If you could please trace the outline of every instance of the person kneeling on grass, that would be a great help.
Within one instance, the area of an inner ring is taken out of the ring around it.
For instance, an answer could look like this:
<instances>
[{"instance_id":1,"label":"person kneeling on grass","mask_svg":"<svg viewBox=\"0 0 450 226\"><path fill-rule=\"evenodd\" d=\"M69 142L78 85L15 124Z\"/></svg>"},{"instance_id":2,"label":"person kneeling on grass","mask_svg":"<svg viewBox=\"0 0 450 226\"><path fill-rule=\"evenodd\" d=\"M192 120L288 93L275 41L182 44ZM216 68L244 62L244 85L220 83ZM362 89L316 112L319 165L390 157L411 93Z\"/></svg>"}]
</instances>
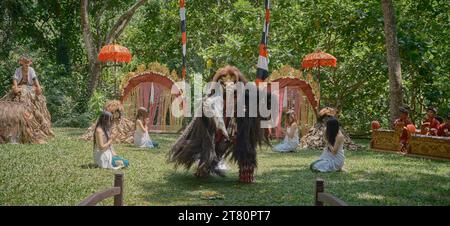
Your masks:
<instances>
[{"instance_id":1,"label":"person kneeling on grass","mask_svg":"<svg viewBox=\"0 0 450 226\"><path fill-rule=\"evenodd\" d=\"M282 153L285 152L294 152L299 144L298 126L296 122L295 116L293 110L289 110L286 114L286 128L285 132L286 134L284 139L283 142L277 145L273 148L273 151Z\"/></svg>"},{"instance_id":2,"label":"person kneeling on grass","mask_svg":"<svg viewBox=\"0 0 450 226\"><path fill-rule=\"evenodd\" d=\"M112 113L105 111L103 111L100 116L95 127L94 138L94 150L93 154L96 165L101 168L118 169L129 166L128 160L124 159L116 154L113 148L112 144L115 139L116 138L111 136L110 130L112 122Z\"/></svg>"},{"instance_id":3,"label":"person kneeling on grass","mask_svg":"<svg viewBox=\"0 0 450 226\"><path fill-rule=\"evenodd\" d=\"M339 128L339 122L334 117L326 122L326 131L325 131L327 143L328 143L319 159L310 165L310 170L318 172L328 172L341 171L344 165L344 161L345 159L343 146L344 144L344 137Z\"/></svg>"},{"instance_id":4,"label":"person kneeling on grass","mask_svg":"<svg viewBox=\"0 0 450 226\"><path fill-rule=\"evenodd\" d=\"M137 114L135 124L134 143L136 147L145 148L153 148L158 147L158 143L154 141L151 140L148 133L148 129L147 125L148 123L148 119L146 118L148 114L147 110L145 108L141 107L140 109L139 107Z\"/></svg>"}]
</instances>

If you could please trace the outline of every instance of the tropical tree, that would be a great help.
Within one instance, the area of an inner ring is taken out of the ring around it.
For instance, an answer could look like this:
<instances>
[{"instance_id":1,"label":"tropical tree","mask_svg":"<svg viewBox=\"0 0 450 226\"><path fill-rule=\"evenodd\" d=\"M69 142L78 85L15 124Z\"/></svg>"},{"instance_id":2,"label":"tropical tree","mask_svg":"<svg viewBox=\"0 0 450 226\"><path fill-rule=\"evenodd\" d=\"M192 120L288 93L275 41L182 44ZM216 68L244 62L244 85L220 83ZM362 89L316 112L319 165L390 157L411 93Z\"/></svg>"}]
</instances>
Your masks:
<instances>
[{"instance_id":1,"label":"tropical tree","mask_svg":"<svg viewBox=\"0 0 450 226\"><path fill-rule=\"evenodd\" d=\"M81 22L85 47L89 64L89 72L90 76L88 90L88 97L92 96L99 82L102 68L102 64L98 59L98 55L103 45L111 43L118 39L132 18L138 8L147 2L147 0L139 0L119 16L117 20L112 27L106 26L102 26L102 20L106 20L107 25L109 18L104 16L106 10L113 5L108 1L92 1L92 5L89 0L81 0L81 9L80 7ZM91 25L89 17L90 13L89 8L90 4L96 10L93 17L94 21L93 25ZM95 34L91 33L94 29Z\"/></svg>"},{"instance_id":2,"label":"tropical tree","mask_svg":"<svg viewBox=\"0 0 450 226\"><path fill-rule=\"evenodd\" d=\"M381 0L384 22L384 27L386 43L389 78L389 86L390 102L389 106L390 112L390 124L392 125L395 120L400 114L399 107L403 106L403 89L401 69L401 62L398 43L395 16L395 12L394 7L391 0Z\"/></svg>"}]
</instances>

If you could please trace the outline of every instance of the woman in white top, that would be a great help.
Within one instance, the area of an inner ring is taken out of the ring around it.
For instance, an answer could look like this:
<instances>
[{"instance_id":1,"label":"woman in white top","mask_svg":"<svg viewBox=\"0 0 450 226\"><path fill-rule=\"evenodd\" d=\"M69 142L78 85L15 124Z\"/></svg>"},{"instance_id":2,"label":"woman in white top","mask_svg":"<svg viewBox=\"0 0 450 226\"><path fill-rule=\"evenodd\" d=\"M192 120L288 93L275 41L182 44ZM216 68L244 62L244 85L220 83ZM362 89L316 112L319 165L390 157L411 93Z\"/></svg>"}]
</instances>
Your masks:
<instances>
[{"instance_id":1,"label":"woman in white top","mask_svg":"<svg viewBox=\"0 0 450 226\"><path fill-rule=\"evenodd\" d=\"M148 113L146 109L142 107L138 109L135 124L134 143L136 147L145 148L153 148L158 147L158 143L154 141L151 140L148 133L148 126L147 128L148 121L147 117Z\"/></svg>"},{"instance_id":2,"label":"woman in white top","mask_svg":"<svg viewBox=\"0 0 450 226\"><path fill-rule=\"evenodd\" d=\"M294 112L291 110L287 112L287 117L285 122L286 126L285 137L282 143L278 144L272 149L277 152L294 152L298 146L299 144L299 134L298 126L295 119Z\"/></svg>"},{"instance_id":3,"label":"woman in white top","mask_svg":"<svg viewBox=\"0 0 450 226\"><path fill-rule=\"evenodd\" d=\"M129 166L129 162L116 154L113 148L112 143L115 138L110 135L110 130L112 122L112 113L105 111L103 111L100 116L98 120L95 128L94 137L94 150L93 154L94 160L98 167L103 168L113 169L117 169Z\"/></svg>"},{"instance_id":4,"label":"woman in white top","mask_svg":"<svg viewBox=\"0 0 450 226\"><path fill-rule=\"evenodd\" d=\"M326 129L325 133L326 137L325 137L328 142L327 147L325 147L322 154L317 161L313 162L310 167L312 171L327 172L341 171L344 165L345 158L343 146L344 144L344 137L339 128L339 122L334 118L330 118L326 123Z\"/></svg>"}]
</instances>

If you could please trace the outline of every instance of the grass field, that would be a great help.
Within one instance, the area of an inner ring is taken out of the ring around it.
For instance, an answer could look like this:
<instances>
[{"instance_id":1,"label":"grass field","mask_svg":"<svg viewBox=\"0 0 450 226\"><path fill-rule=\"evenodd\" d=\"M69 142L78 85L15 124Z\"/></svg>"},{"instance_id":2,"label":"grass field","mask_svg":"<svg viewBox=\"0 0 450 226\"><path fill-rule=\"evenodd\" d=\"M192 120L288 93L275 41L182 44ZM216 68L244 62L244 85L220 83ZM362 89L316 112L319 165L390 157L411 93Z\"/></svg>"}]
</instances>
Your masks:
<instances>
[{"instance_id":1,"label":"grass field","mask_svg":"<svg viewBox=\"0 0 450 226\"><path fill-rule=\"evenodd\" d=\"M283 154L273 152L267 147L262 147L258 156L259 166L256 176L256 183L248 185L238 183L237 165L229 163L231 170L226 178L214 177L200 180L195 178L192 171L174 170L172 165L166 164L166 154L177 135L160 135L152 134L152 138L160 142L162 148L154 150L139 149L129 145L117 145L116 149L118 154L130 160L130 168L122 170L125 175L125 205L313 205L314 180L319 177L324 179L326 190L352 205L450 205L450 162L399 156L401 155L374 152L367 150L356 152L346 151L345 172L335 173L314 173L309 170L309 165L320 155L319 151L309 150ZM42 145L0 145L0 205L75 205L94 192L112 186L114 171L87 167L92 161L92 143L78 140L84 129L56 128L57 137ZM211 192L218 194L219 198L210 200L203 197ZM100 204L112 205L112 198ZM361 142L367 146L367 141Z\"/></svg>"}]
</instances>

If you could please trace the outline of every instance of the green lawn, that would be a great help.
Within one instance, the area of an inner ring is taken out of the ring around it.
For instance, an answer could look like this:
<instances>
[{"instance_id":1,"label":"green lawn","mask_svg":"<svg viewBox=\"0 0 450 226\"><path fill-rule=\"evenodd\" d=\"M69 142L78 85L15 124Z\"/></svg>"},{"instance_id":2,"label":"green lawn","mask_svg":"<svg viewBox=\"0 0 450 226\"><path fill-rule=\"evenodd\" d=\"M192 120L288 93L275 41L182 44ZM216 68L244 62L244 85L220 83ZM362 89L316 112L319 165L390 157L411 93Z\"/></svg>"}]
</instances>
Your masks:
<instances>
[{"instance_id":1,"label":"green lawn","mask_svg":"<svg viewBox=\"0 0 450 226\"><path fill-rule=\"evenodd\" d=\"M125 205L313 205L313 189L315 178L321 177L325 180L326 190L352 205L450 205L450 162L400 156L396 154L390 154L367 151L354 152L346 151L346 172L325 174L311 172L308 165L320 155L319 151L310 150L284 154L274 153L264 146L258 154L259 166L256 176L256 183L248 185L238 183L237 165L230 163L231 171L226 178L212 177L201 180L195 178L192 174L181 169L176 171L165 162L168 150L177 135L153 135L152 138L160 142L162 148L155 150L136 149L130 145L116 145L117 153L130 160L131 168L123 170L125 177ZM75 205L89 195L112 185L114 171L86 167L92 160L92 143L78 140L84 129L56 128L57 137L42 145L0 145L0 205ZM216 192L223 198L210 200L202 198L209 192ZM111 205L113 201L110 199L100 204ZM360 142L367 145L367 141Z\"/></svg>"}]
</instances>

